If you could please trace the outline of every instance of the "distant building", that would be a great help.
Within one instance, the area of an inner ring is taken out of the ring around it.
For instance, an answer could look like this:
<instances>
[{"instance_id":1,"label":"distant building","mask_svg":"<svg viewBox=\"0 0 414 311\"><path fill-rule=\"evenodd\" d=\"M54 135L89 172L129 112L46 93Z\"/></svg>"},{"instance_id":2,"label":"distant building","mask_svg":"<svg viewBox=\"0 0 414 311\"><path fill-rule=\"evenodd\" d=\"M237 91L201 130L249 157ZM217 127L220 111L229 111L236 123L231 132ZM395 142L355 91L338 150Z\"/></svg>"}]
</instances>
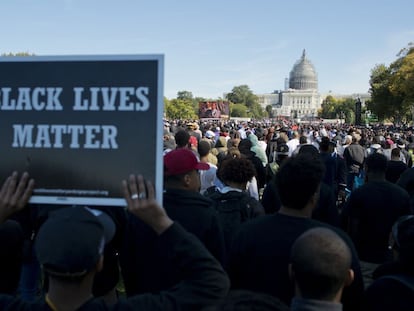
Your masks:
<instances>
[{"instance_id":1,"label":"distant building","mask_svg":"<svg viewBox=\"0 0 414 311\"><path fill-rule=\"evenodd\" d=\"M285 79L285 90L277 91L267 94L258 94L259 100L259 104L265 109L267 105L272 105L273 115L276 117L283 117L299 119L311 119L317 116L318 111L321 107L322 101L328 94L336 98L346 98L344 97L360 98L363 105L365 100L369 98L369 94L335 95L330 93L322 96L318 90L318 80L315 68L311 61L307 58L305 50L303 50L302 56L294 65L289 75L289 79Z\"/></svg>"}]
</instances>

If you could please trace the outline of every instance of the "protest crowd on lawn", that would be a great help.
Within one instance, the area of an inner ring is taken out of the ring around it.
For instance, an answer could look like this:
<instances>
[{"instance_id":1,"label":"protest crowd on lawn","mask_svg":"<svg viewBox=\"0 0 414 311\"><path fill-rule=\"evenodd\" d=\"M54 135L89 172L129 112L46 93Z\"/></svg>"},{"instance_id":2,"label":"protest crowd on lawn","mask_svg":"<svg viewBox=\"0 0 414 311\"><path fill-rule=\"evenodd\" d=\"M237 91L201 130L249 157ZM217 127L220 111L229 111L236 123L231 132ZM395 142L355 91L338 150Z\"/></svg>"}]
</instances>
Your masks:
<instances>
[{"instance_id":1,"label":"protest crowd on lawn","mask_svg":"<svg viewBox=\"0 0 414 311\"><path fill-rule=\"evenodd\" d=\"M119 181L127 206L123 208L102 206L39 206L28 203L36 182L25 172L15 172L2 182L0 193L0 236L2 243L0 274L0 310L369 310L414 310L414 129L389 126L362 127L343 124L326 124L317 122L298 124L292 121L164 120L163 145L163 207L156 202L154 185L142 175L130 175Z\"/></svg>"}]
</instances>

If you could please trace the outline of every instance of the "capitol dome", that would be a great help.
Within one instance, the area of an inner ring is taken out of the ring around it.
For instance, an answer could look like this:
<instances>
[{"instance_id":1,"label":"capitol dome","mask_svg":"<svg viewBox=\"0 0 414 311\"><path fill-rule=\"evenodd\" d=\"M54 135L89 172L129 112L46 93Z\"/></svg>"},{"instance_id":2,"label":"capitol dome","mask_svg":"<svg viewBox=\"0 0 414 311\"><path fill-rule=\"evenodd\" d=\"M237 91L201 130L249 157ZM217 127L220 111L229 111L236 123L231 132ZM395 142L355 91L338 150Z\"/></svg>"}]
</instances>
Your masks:
<instances>
[{"instance_id":1,"label":"capitol dome","mask_svg":"<svg viewBox=\"0 0 414 311\"><path fill-rule=\"evenodd\" d=\"M290 73L289 80L289 89L304 90L313 89L318 90L318 84L317 75L314 67L312 63L306 57L305 49L303 52L301 59L296 62L292 69Z\"/></svg>"}]
</instances>

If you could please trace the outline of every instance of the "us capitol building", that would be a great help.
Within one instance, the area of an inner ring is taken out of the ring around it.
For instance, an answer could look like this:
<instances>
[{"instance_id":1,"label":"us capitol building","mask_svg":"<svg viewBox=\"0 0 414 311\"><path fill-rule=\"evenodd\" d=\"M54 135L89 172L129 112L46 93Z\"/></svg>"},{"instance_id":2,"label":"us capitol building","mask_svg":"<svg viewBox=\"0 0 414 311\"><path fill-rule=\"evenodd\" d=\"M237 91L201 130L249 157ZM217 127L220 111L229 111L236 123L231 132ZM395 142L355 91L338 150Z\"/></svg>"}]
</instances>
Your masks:
<instances>
[{"instance_id":1,"label":"us capitol building","mask_svg":"<svg viewBox=\"0 0 414 311\"><path fill-rule=\"evenodd\" d=\"M303 50L302 56L294 65L289 75L289 79L286 79L285 84L285 90L281 91L274 91L273 93L265 94L258 94L259 100L259 104L264 108L270 104L272 107L274 117L285 117L299 119L310 119L317 116L318 111L321 107L322 100L326 97L321 95L318 91L318 80L316 71L314 66L306 56L305 50ZM370 94L363 94L361 99L364 101ZM334 94L328 94L337 97L345 97L342 95L335 96ZM347 97L358 97L354 95L347 95Z\"/></svg>"}]
</instances>

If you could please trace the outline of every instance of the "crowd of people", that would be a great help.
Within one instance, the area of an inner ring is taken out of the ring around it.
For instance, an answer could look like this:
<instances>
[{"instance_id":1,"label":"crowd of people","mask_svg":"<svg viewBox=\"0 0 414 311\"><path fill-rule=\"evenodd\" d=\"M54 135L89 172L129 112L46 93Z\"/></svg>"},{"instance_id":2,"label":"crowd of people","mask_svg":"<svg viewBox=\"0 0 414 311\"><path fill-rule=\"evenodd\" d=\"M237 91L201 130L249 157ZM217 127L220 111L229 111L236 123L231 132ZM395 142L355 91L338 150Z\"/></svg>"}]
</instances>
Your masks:
<instances>
[{"instance_id":1,"label":"crowd of people","mask_svg":"<svg viewBox=\"0 0 414 311\"><path fill-rule=\"evenodd\" d=\"M35 182L25 173L20 176L15 172L5 180L0 191L0 237L3 243L0 288L0 310L324 310L412 310L414 306L414 171L413 167L414 133L409 128L362 128L345 125L311 124L297 124L285 121L273 122L192 121L172 120L164 122L164 168L163 207L156 202L154 186L141 175L131 175L121 182L127 208L71 206L34 206L28 204ZM125 290L125 296L118 290L121 281Z\"/></svg>"}]
</instances>

